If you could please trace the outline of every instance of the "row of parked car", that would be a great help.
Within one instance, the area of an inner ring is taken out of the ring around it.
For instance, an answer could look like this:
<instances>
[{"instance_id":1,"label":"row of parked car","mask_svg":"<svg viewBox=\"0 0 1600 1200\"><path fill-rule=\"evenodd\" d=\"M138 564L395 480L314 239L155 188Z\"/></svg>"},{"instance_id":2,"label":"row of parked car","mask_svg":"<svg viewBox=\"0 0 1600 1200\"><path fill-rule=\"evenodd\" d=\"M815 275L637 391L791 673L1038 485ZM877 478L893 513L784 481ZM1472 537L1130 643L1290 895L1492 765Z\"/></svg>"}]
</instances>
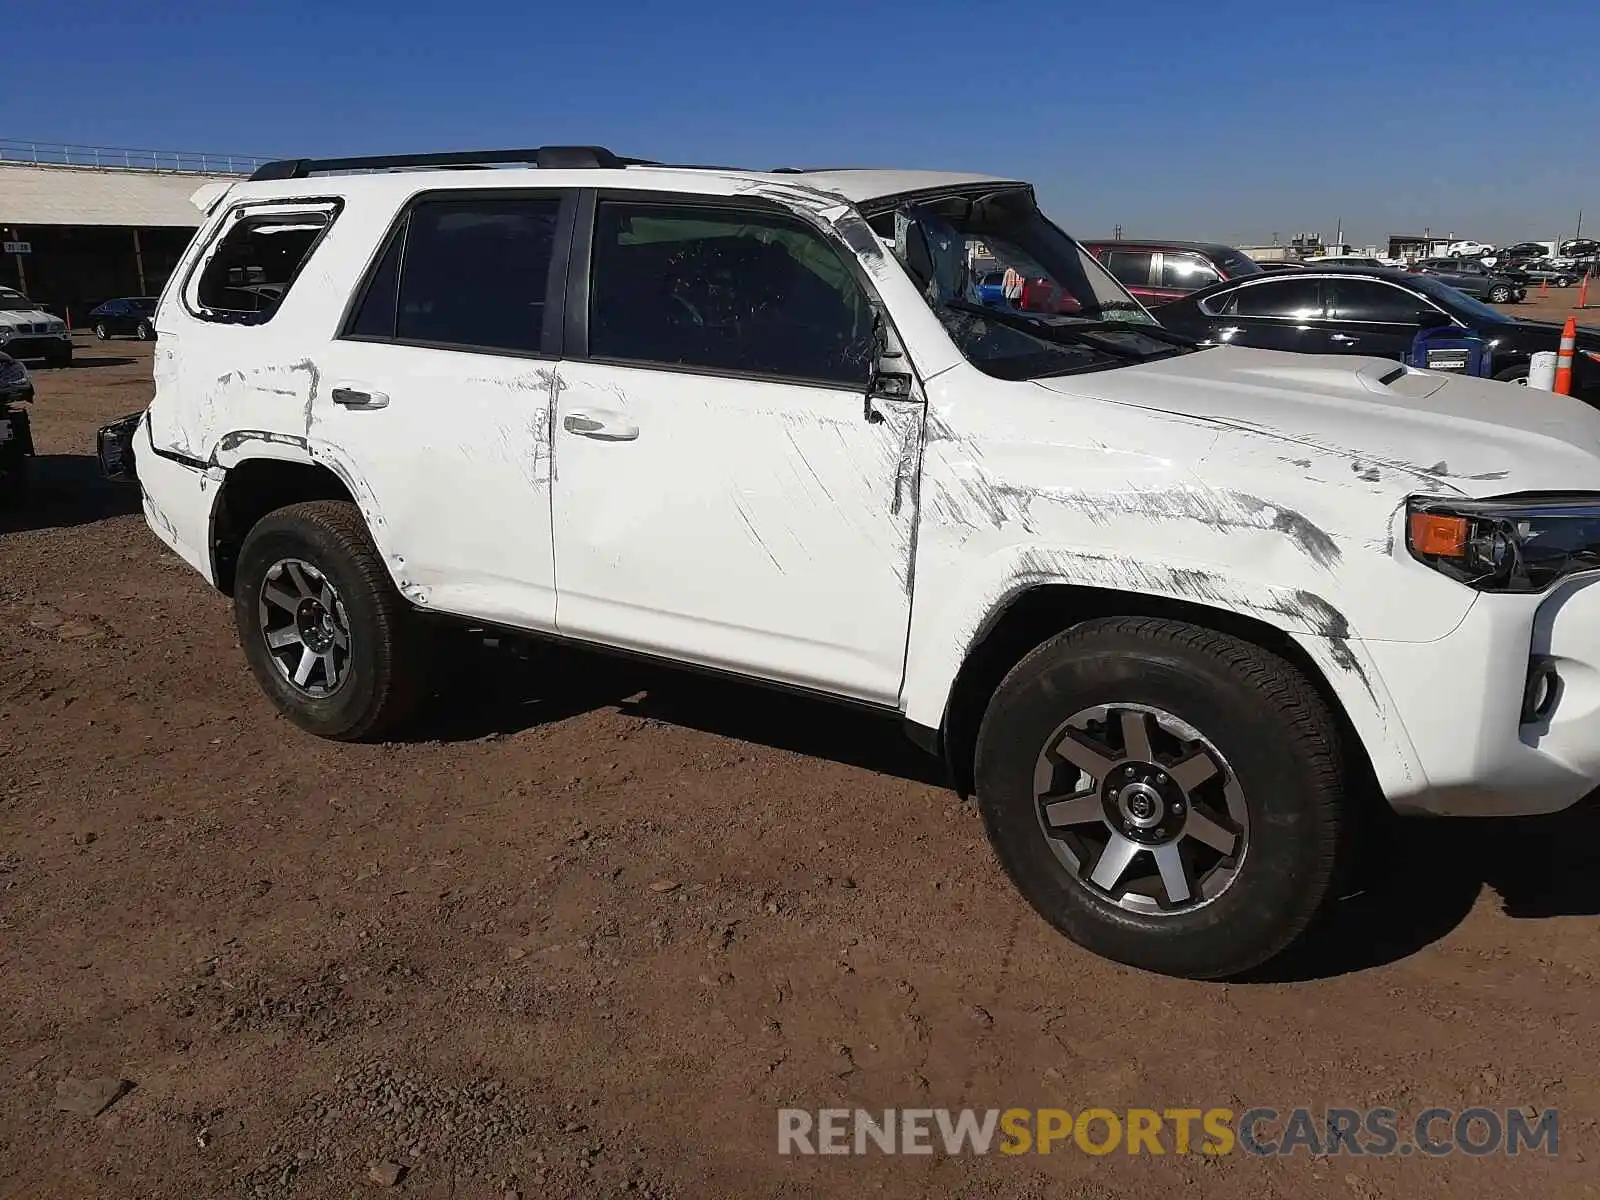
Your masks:
<instances>
[{"instance_id":1,"label":"row of parked car","mask_svg":"<svg viewBox=\"0 0 1600 1200\"><path fill-rule=\"evenodd\" d=\"M1211 342L1308 353L1341 353L1402 359L1422 330L1450 326L1480 336L1491 348L1494 378L1525 385L1533 353L1558 348L1561 325L1515 318L1491 305L1511 305L1526 298L1530 277L1511 267L1502 273L1470 258L1424 259L1401 269L1358 255L1265 266L1230 245L1176 240L1101 240L1086 241L1083 246L1169 328ZM1573 386L1578 395L1600 392L1600 337L1581 329ZM1032 297L1024 290L1019 303L1028 308Z\"/></svg>"}]
</instances>

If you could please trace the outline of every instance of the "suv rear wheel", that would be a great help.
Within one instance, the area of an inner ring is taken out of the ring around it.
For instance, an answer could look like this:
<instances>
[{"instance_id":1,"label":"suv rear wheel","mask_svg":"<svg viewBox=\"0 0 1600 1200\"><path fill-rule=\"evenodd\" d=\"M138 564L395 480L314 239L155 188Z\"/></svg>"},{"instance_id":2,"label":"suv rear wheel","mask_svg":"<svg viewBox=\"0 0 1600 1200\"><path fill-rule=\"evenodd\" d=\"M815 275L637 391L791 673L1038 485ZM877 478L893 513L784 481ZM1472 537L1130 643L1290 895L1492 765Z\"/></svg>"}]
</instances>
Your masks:
<instances>
[{"instance_id":1,"label":"suv rear wheel","mask_svg":"<svg viewBox=\"0 0 1600 1200\"><path fill-rule=\"evenodd\" d=\"M979 732L976 767L977 794L987 833L1005 870L1033 907L1070 939L1104 957L1164 974L1204 979L1241 975L1279 954L1303 931L1330 892L1343 831L1338 736L1331 714L1304 678L1289 663L1245 641L1193 625L1147 617L1087 621L1041 645L1019 663L996 690Z\"/></svg>"},{"instance_id":2,"label":"suv rear wheel","mask_svg":"<svg viewBox=\"0 0 1600 1200\"><path fill-rule=\"evenodd\" d=\"M336 740L374 740L395 732L414 715L423 692L425 641L415 615L394 587L354 505L339 500L298 503L267 514L250 530L240 551L234 590L234 614L241 645L258 682L288 719L307 731Z\"/></svg>"},{"instance_id":3,"label":"suv rear wheel","mask_svg":"<svg viewBox=\"0 0 1600 1200\"><path fill-rule=\"evenodd\" d=\"M1488 298L1492 303L1501 304L1510 302L1513 297L1512 289L1504 285L1496 285L1490 289Z\"/></svg>"}]
</instances>

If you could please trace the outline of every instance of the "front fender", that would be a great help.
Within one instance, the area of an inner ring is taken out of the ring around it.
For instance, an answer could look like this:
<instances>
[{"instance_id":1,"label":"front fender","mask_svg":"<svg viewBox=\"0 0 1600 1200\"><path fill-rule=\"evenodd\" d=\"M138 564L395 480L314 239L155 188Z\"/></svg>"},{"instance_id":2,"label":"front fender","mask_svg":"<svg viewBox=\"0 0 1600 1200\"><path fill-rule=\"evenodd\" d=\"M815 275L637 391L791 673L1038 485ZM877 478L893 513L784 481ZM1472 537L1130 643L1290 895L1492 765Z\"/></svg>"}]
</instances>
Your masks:
<instances>
[{"instance_id":1,"label":"front fender","mask_svg":"<svg viewBox=\"0 0 1600 1200\"><path fill-rule=\"evenodd\" d=\"M1386 796L1404 795L1424 787L1425 776L1377 668L1342 609L1317 591L1223 572L1214 567L1175 559L1132 558L1100 551L1037 545L1011 545L962 570L962 581L929 601L920 590L913 613L902 705L908 721L930 728L940 728L962 665L1015 601L1033 588L1056 585L1158 598L1262 621L1290 635L1317 667L1365 745Z\"/></svg>"}]
</instances>

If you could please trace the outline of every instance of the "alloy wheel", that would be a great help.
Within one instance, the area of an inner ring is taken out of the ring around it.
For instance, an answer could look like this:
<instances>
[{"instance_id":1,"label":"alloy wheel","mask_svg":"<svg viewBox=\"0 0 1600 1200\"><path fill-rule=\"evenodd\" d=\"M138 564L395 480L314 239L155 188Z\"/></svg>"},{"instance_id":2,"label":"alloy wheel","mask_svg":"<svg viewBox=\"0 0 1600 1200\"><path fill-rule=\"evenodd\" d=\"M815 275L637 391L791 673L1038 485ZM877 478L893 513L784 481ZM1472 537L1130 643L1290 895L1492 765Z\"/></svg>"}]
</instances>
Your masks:
<instances>
[{"instance_id":1,"label":"alloy wheel","mask_svg":"<svg viewBox=\"0 0 1600 1200\"><path fill-rule=\"evenodd\" d=\"M332 695L348 679L350 659L349 623L345 608L331 581L315 566L301 559L284 559L274 563L264 576L258 602L259 631L273 662L284 679L303 694L318 698Z\"/></svg>"},{"instance_id":2,"label":"alloy wheel","mask_svg":"<svg viewBox=\"0 0 1600 1200\"><path fill-rule=\"evenodd\" d=\"M1112 704L1085 709L1071 716L1051 735L1035 763L1034 790L1040 826L1056 858L1082 886L1129 911L1146 914L1184 913L1213 902L1236 880L1249 846L1249 818L1243 789L1227 760L1199 731L1166 710L1139 704Z\"/></svg>"}]
</instances>

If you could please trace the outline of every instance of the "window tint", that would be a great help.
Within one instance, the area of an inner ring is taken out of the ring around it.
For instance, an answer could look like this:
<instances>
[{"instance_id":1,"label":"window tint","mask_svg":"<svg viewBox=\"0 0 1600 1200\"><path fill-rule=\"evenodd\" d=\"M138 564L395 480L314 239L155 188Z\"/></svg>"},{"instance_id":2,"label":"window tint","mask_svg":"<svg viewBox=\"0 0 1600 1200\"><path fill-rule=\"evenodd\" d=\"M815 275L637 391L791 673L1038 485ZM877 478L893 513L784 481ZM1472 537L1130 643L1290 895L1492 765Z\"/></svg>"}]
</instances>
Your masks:
<instances>
[{"instance_id":1,"label":"window tint","mask_svg":"<svg viewBox=\"0 0 1600 1200\"><path fill-rule=\"evenodd\" d=\"M815 231L786 215L744 210L602 201L598 209L592 268L589 352L596 357L805 379L864 388L868 380L873 318L868 298L843 260Z\"/></svg>"},{"instance_id":2,"label":"window tint","mask_svg":"<svg viewBox=\"0 0 1600 1200\"><path fill-rule=\"evenodd\" d=\"M398 298L399 268L409 217L393 234L378 264L371 274L359 307L346 331L346 335L359 338L392 339L395 334Z\"/></svg>"},{"instance_id":3,"label":"window tint","mask_svg":"<svg viewBox=\"0 0 1600 1200\"><path fill-rule=\"evenodd\" d=\"M1330 317L1353 321L1386 322L1414 325L1418 324L1415 313L1427 305L1424 300L1400 288L1371 280L1353 279L1326 279L1322 283L1323 294Z\"/></svg>"},{"instance_id":4,"label":"window tint","mask_svg":"<svg viewBox=\"0 0 1600 1200\"><path fill-rule=\"evenodd\" d=\"M1161 287L1186 291L1193 291L1219 281L1220 277L1216 269L1198 255L1167 252L1164 256L1161 275Z\"/></svg>"},{"instance_id":5,"label":"window tint","mask_svg":"<svg viewBox=\"0 0 1600 1200\"><path fill-rule=\"evenodd\" d=\"M328 212L247 216L237 220L223 236L198 279L194 298L206 317L245 323L261 323L271 318L330 220Z\"/></svg>"},{"instance_id":6,"label":"window tint","mask_svg":"<svg viewBox=\"0 0 1600 1200\"><path fill-rule=\"evenodd\" d=\"M1148 287L1150 280L1152 253L1145 251L1113 250L1106 252L1104 261L1109 272L1120 282L1127 286Z\"/></svg>"},{"instance_id":7,"label":"window tint","mask_svg":"<svg viewBox=\"0 0 1600 1200\"><path fill-rule=\"evenodd\" d=\"M1227 311L1243 317L1252 316L1307 319L1321 316L1321 312L1316 280L1287 278L1262 282L1242 288L1234 294Z\"/></svg>"},{"instance_id":8,"label":"window tint","mask_svg":"<svg viewBox=\"0 0 1600 1200\"><path fill-rule=\"evenodd\" d=\"M420 203L409 217L399 278L395 338L452 347L536 353L541 346L546 295L560 200L552 199L479 199ZM375 312L372 321L381 326L382 316Z\"/></svg>"}]
</instances>

